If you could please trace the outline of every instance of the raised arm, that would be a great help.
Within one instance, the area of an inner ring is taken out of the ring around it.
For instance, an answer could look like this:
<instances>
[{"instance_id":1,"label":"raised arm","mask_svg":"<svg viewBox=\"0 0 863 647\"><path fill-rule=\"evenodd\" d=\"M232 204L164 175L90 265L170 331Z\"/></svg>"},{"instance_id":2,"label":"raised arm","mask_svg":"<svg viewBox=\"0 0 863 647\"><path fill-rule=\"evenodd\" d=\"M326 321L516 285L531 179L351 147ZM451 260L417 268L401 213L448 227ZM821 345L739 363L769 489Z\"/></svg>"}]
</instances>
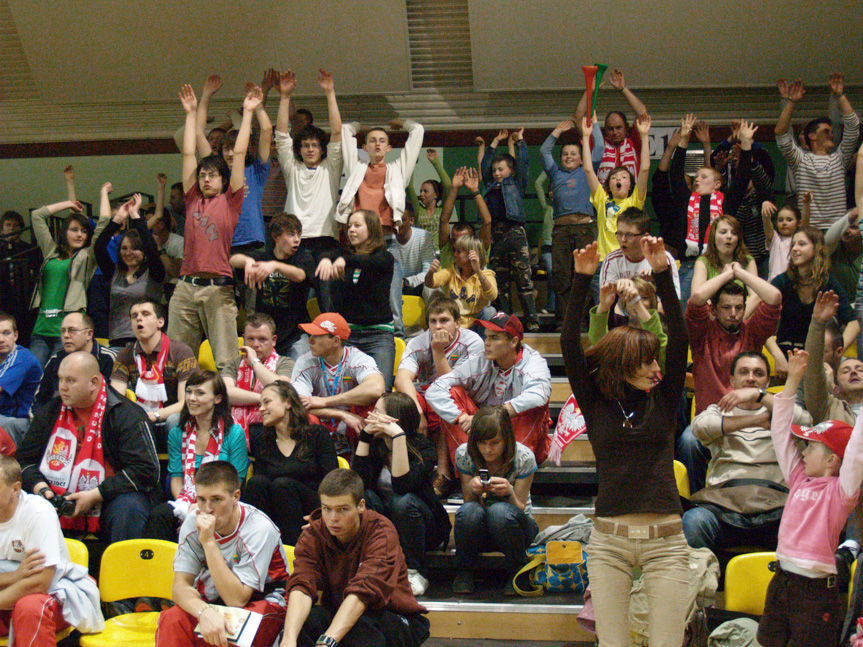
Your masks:
<instances>
[{"instance_id":1,"label":"raised arm","mask_svg":"<svg viewBox=\"0 0 863 647\"><path fill-rule=\"evenodd\" d=\"M597 243L593 242L584 248L573 252L574 271L573 284L560 340L567 376L574 395L582 408L589 405L600 397L599 392L592 379L588 377L590 373L583 350L581 339L581 324L584 320L588 305L589 285L599 265Z\"/></svg>"},{"instance_id":2,"label":"raised arm","mask_svg":"<svg viewBox=\"0 0 863 647\"><path fill-rule=\"evenodd\" d=\"M260 105L263 96L260 88L255 87L247 94L243 103L243 109L242 122L235 142L231 173L230 186L233 191L240 191L245 185L245 159L249 144L252 116Z\"/></svg>"},{"instance_id":3,"label":"raised arm","mask_svg":"<svg viewBox=\"0 0 863 647\"><path fill-rule=\"evenodd\" d=\"M219 90L222 84L220 76L215 74L207 77L204 83L201 97L197 107L196 120L196 147L198 154L202 157L208 156L213 152L209 142L206 137L205 132L208 116L208 108L211 97Z\"/></svg>"},{"instance_id":4,"label":"raised arm","mask_svg":"<svg viewBox=\"0 0 863 647\"><path fill-rule=\"evenodd\" d=\"M196 148L197 99L191 85L186 84L181 87L179 94L180 100L186 114L186 120L183 138L182 161L182 177L184 194L188 192L197 182L196 171L197 167Z\"/></svg>"},{"instance_id":5,"label":"raised arm","mask_svg":"<svg viewBox=\"0 0 863 647\"><path fill-rule=\"evenodd\" d=\"M490 212L486 203L479 189L479 174L476 169L471 168L466 170L464 177L464 182L466 187L473 195L480 219L480 225L478 237L483 244L486 251L490 250L491 242L491 226L492 220Z\"/></svg>"},{"instance_id":6,"label":"raised arm","mask_svg":"<svg viewBox=\"0 0 863 647\"><path fill-rule=\"evenodd\" d=\"M733 274L733 278L740 280L762 301L770 305L781 305L782 301L782 295L779 289L774 286L770 283L749 271L738 263L735 262L731 264Z\"/></svg>"},{"instance_id":7,"label":"raised arm","mask_svg":"<svg viewBox=\"0 0 863 647\"><path fill-rule=\"evenodd\" d=\"M704 161L703 164L707 167L711 167L711 151L712 153L710 138L709 124L705 121L701 119L696 126L695 131L696 137L702 145Z\"/></svg>"},{"instance_id":8,"label":"raised arm","mask_svg":"<svg viewBox=\"0 0 863 647\"><path fill-rule=\"evenodd\" d=\"M707 280L698 287L692 291L688 301L694 305L703 305L707 303L723 285L734 278L734 271L730 264L724 270L712 278Z\"/></svg>"},{"instance_id":9,"label":"raised arm","mask_svg":"<svg viewBox=\"0 0 863 647\"><path fill-rule=\"evenodd\" d=\"M442 248L449 242L450 236L450 220L452 216L460 187L464 185L465 174L467 173L467 167L460 167L453 176L451 187L445 199L440 215L438 236L439 238L439 247Z\"/></svg>"},{"instance_id":10,"label":"raised arm","mask_svg":"<svg viewBox=\"0 0 863 647\"><path fill-rule=\"evenodd\" d=\"M290 133L290 97L297 84L295 73L290 69L280 73L279 79L280 102L277 115L276 130L281 133ZM331 132L335 137L335 130ZM340 131L338 136L341 137Z\"/></svg>"},{"instance_id":11,"label":"raised arm","mask_svg":"<svg viewBox=\"0 0 863 647\"><path fill-rule=\"evenodd\" d=\"M640 166L636 184L636 188L639 198L643 200L646 199L650 167L649 134L650 130L651 120L650 116L646 114L642 114L638 117L637 126L641 139L641 149Z\"/></svg>"},{"instance_id":12,"label":"raised arm","mask_svg":"<svg viewBox=\"0 0 863 647\"><path fill-rule=\"evenodd\" d=\"M582 163L591 193L592 195L600 185L598 178L593 167L593 163L591 158L590 143L590 130L587 123L587 119L583 117L581 122L582 128Z\"/></svg>"},{"instance_id":13,"label":"raised arm","mask_svg":"<svg viewBox=\"0 0 863 647\"><path fill-rule=\"evenodd\" d=\"M69 165L64 168L63 174L67 190L67 199L74 202L77 201L75 179L75 171L73 165Z\"/></svg>"},{"instance_id":14,"label":"raised arm","mask_svg":"<svg viewBox=\"0 0 863 647\"><path fill-rule=\"evenodd\" d=\"M813 419L813 424L818 424L827 418L831 401L834 397L829 392L829 388L823 361L814 361L807 366L803 375L804 399L806 407ZM839 297L832 291L825 291L817 294L813 308L813 315L810 322L805 343L805 350L812 357L823 358L825 343L826 324L836 315L839 304Z\"/></svg>"},{"instance_id":15,"label":"raised arm","mask_svg":"<svg viewBox=\"0 0 863 647\"><path fill-rule=\"evenodd\" d=\"M341 141L341 136L342 122L334 87L334 80L332 74L325 70L319 68L319 73L317 78L319 86L324 90L327 102L329 126L331 134L330 141L337 142Z\"/></svg>"},{"instance_id":16,"label":"raised arm","mask_svg":"<svg viewBox=\"0 0 863 647\"><path fill-rule=\"evenodd\" d=\"M271 146L273 138L273 124L264 106L263 102L261 102L254 113L260 127L258 146L258 160L263 164L268 163L271 153Z\"/></svg>"},{"instance_id":17,"label":"raised arm","mask_svg":"<svg viewBox=\"0 0 863 647\"><path fill-rule=\"evenodd\" d=\"M626 85L623 72L618 68L614 68L612 72L610 80L611 85L617 90L622 93L631 108L637 117L640 117L647 114L646 107L629 89Z\"/></svg>"},{"instance_id":18,"label":"raised arm","mask_svg":"<svg viewBox=\"0 0 863 647\"><path fill-rule=\"evenodd\" d=\"M777 84L781 96L788 99L781 112L774 130L776 136L784 135L788 130L795 110L798 102L802 100L805 95L805 85L800 79L796 79L789 86L784 79L778 79Z\"/></svg>"}]
</instances>

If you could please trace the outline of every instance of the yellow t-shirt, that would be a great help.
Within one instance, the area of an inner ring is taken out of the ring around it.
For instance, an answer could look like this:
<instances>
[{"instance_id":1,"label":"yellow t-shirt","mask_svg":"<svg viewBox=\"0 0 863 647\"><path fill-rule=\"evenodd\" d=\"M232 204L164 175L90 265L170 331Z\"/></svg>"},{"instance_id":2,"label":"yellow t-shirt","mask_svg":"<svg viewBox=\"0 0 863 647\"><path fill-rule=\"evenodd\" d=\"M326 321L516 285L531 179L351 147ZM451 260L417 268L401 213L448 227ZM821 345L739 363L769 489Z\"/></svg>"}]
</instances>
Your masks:
<instances>
[{"instance_id":1,"label":"yellow t-shirt","mask_svg":"<svg viewBox=\"0 0 863 647\"><path fill-rule=\"evenodd\" d=\"M616 236L617 214L630 207L644 208L646 197L639 195L638 188L634 188L633 193L627 198L620 200L612 198L607 194L604 188L600 184L591 196L591 202L596 210L598 229L598 253L601 261L609 253L619 248Z\"/></svg>"},{"instance_id":2,"label":"yellow t-shirt","mask_svg":"<svg viewBox=\"0 0 863 647\"><path fill-rule=\"evenodd\" d=\"M465 280L455 268L445 268L433 273L433 287L441 287L444 294L458 304L461 316L460 325L466 328L471 326L482 309L497 298L498 290L494 272L489 269L483 269L482 273L489 281L491 288L489 292L484 292L478 275L474 274Z\"/></svg>"}]
</instances>

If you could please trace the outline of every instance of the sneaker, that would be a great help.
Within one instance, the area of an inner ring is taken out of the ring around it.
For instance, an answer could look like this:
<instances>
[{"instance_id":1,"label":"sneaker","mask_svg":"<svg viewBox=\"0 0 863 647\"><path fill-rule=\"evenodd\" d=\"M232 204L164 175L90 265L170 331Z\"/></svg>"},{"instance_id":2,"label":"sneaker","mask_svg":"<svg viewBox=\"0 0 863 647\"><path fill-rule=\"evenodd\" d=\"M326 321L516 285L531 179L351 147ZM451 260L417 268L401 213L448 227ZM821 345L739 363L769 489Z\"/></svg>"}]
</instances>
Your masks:
<instances>
[{"instance_id":1,"label":"sneaker","mask_svg":"<svg viewBox=\"0 0 863 647\"><path fill-rule=\"evenodd\" d=\"M433 480L433 488L435 493L438 498L446 498L453 490L455 486L455 481L444 474L438 473Z\"/></svg>"},{"instance_id":2,"label":"sneaker","mask_svg":"<svg viewBox=\"0 0 863 647\"><path fill-rule=\"evenodd\" d=\"M473 571L469 570L461 570L456 573L453 583L452 589L454 594L461 595L469 595L473 593L475 589Z\"/></svg>"},{"instance_id":3,"label":"sneaker","mask_svg":"<svg viewBox=\"0 0 863 647\"><path fill-rule=\"evenodd\" d=\"M525 332L540 332L540 327L539 323L535 320L529 320L525 328Z\"/></svg>"},{"instance_id":4,"label":"sneaker","mask_svg":"<svg viewBox=\"0 0 863 647\"><path fill-rule=\"evenodd\" d=\"M417 569L408 569L408 579L413 593L415 597L421 596L428 590L429 582Z\"/></svg>"}]
</instances>

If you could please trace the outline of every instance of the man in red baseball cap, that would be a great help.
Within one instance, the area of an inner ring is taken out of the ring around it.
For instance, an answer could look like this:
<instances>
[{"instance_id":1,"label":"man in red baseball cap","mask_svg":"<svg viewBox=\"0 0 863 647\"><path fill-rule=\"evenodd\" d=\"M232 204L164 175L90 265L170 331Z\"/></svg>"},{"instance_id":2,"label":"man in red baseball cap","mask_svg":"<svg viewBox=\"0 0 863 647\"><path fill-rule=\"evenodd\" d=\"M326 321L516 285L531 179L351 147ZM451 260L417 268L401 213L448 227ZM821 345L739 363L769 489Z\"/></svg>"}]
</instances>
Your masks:
<instances>
[{"instance_id":1,"label":"man in red baseball cap","mask_svg":"<svg viewBox=\"0 0 863 647\"><path fill-rule=\"evenodd\" d=\"M365 416L384 393L384 379L374 359L356 348L344 346L350 334L350 327L339 313L321 313L312 323L299 325L309 336L310 352L303 354L295 364L291 380L309 414L317 416L333 435L337 453L341 455L349 453L356 440Z\"/></svg>"},{"instance_id":2,"label":"man in red baseball cap","mask_svg":"<svg viewBox=\"0 0 863 647\"><path fill-rule=\"evenodd\" d=\"M473 356L450 372L437 378L426 391L426 400L440 418L452 462L459 445L467 441L475 412L482 406L501 405L509 412L517 441L533 451L537 464L541 464L547 457L550 446L549 430L550 424L548 405L551 392L551 379L549 367L540 353L522 343L524 332L522 324L517 316L499 312L488 321L476 320L487 329L485 337L484 354Z\"/></svg>"}]
</instances>

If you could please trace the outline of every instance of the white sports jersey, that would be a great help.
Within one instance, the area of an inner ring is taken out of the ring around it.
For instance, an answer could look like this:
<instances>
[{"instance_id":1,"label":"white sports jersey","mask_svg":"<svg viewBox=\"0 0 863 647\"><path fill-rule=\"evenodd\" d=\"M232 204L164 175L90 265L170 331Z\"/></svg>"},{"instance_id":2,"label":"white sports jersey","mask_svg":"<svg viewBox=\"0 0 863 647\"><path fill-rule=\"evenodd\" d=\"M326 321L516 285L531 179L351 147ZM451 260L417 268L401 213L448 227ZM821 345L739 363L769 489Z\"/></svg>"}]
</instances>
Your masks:
<instances>
[{"instance_id":1,"label":"white sports jersey","mask_svg":"<svg viewBox=\"0 0 863 647\"><path fill-rule=\"evenodd\" d=\"M330 366L321 358L315 357L309 352L301 356L295 364L291 378L291 382L299 395L306 396L328 397L351 390L363 381L368 375L381 374L374 359L355 347L345 347L342 360L337 366ZM350 406L338 407L347 410Z\"/></svg>"},{"instance_id":2,"label":"white sports jersey","mask_svg":"<svg viewBox=\"0 0 863 647\"><path fill-rule=\"evenodd\" d=\"M478 406L510 404L517 414L549 403L551 392L551 377L547 362L538 352L524 344L515 365L503 372L498 365L490 361L482 354L471 357L451 372L436 379L429 387L425 395L427 402L443 420L454 423L461 413L450 395L450 388L457 386L463 387Z\"/></svg>"},{"instance_id":3,"label":"white sports jersey","mask_svg":"<svg viewBox=\"0 0 863 647\"><path fill-rule=\"evenodd\" d=\"M255 508L240 502L240 518L236 528L231 534L223 537L215 534L220 551L228 566L241 583L248 586L261 595L257 596L253 593L252 600L265 599L274 604L285 606L285 585L288 575L287 561L279 530L266 514ZM197 510L190 513L182 524L179 535L179 544L174 563L174 571L196 575L194 585L204 601L215 602L221 599L210 574L196 526Z\"/></svg>"},{"instance_id":4,"label":"white sports jersey","mask_svg":"<svg viewBox=\"0 0 863 647\"><path fill-rule=\"evenodd\" d=\"M424 394L429 386L437 377L431 346L431 333L427 330L412 339L408 343L398 369L406 369L415 374L415 386L418 393ZM475 355L484 355L484 344L479 335L468 329L460 328L455 339L445 352L447 362L452 369L460 365Z\"/></svg>"}]
</instances>

